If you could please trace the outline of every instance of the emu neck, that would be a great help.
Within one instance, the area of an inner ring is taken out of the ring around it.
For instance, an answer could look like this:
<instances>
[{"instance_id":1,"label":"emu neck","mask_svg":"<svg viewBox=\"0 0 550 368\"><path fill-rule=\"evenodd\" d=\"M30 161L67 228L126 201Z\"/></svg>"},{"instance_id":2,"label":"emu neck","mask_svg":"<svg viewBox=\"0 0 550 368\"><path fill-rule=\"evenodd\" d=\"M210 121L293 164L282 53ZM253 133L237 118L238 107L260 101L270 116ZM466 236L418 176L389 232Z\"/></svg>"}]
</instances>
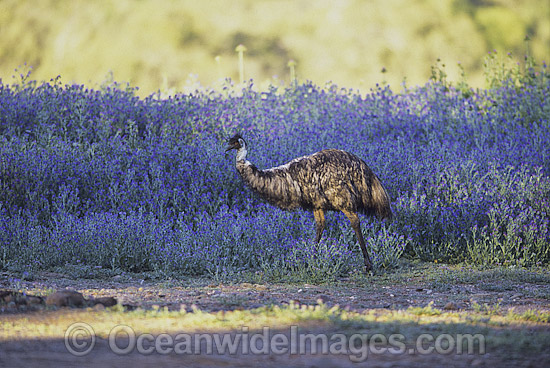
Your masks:
<instances>
[{"instance_id":1,"label":"emu neck","mask_svg":"<svg viewBox=\"0 0 550 368\"><path fill-rule=\"evenodd\" d=\"M247 151L246 147L243 146L237 150L236 158L236 162L242 161L246 161Z\"/></svg>"}]
</instances>

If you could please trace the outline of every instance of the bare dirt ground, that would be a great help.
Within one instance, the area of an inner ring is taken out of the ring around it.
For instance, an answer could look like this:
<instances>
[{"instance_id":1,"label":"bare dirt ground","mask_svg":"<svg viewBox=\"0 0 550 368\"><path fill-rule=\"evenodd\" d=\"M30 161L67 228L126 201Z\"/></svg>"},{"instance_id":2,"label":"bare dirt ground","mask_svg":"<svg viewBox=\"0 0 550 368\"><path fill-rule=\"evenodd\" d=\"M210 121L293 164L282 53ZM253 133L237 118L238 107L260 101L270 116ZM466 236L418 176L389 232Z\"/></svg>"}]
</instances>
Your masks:
<instances>
[{"instance_id":1,"label":"bare dirt ground","mask_svg":"<svg viewBox=\"0 0 550 368\"><path fill-rule=\"evenodd\" d=\"M114 297L129 310L137 308L149 309L166 307L169 311L185 309L190 312L197 308L205 312L214 312L257 308L266 305L286 305L292 301L304 305L315 305L321 302L329 306L338 305L343 308L359 312L374 310L405 310L410 307L424 307L431 303L432 307L445 311L471 311L482 306L503 313L512 308L518 313L531 310L550 312L550 286L544 274L493 272L448 271L444 266L426 268L418 265L401 273L360 278L343 279L327 285L260 283L232 281L228 282L215 282L205 279L152 280L142 275L117 275L110 277L86 279L68 274L48 272L38 273L29 281L17 280L17 288L33 295L44 295L55 290L71 289L81 292L85 298ZM29 367L62 366L127 367L155 366L248 367L343 367L352 366L389 367L470 367L512 366L517 367L540 367L550 364L550 354L527 355L514 359L497 351L481 355L401 354L371 354L364 363L354 363L345 355L304 354L232 355L163 355L159 354L145 355L136 353L120 356L113 353L105 339L99 339L93 351L82 358L69 355L61 339L15 339L0 342L0 366L13 367L22 366ZM31 324L34 319L48 318L51 314L74 313L68 308L53 310L39 306L18 307L13 305L0 305L0 322L9 322L24 315ZM14 280L7 274L0 274L0 289L14 289ZM336 333L333 328L309 326L310 331ZM541 327L550 332L549 324Z\"/></svg>"}]
</instances>

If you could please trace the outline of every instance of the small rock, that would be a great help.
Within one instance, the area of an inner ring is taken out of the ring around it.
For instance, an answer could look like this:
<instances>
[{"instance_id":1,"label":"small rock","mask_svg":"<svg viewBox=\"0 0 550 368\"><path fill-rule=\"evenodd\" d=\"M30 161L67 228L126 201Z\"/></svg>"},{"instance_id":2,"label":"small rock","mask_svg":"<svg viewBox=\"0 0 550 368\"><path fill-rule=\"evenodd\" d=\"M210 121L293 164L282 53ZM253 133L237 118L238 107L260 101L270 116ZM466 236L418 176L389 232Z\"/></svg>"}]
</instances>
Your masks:
<instances>
[{"instance_id":1,"label":"small rock","mask_svg":"<svg viewBox=\"0 0 550 368\"><path fill-rule=\"evenodd\" d=\"M85 305L85 300L82 294L78 292L70 290L62 290L49 295L46 299L46 305L51 305L59 307L81 307Z\"/></svg>"},{"instance_id":2,"label":"small rock","mask_svg":"<svg viewBox=\"0 0 550 368\"><path fill-rule=\"evenodd\" d=\"M456 303L452 302L447 302L443 308L445 310L457 310L459 309Z\"/></svg>"},{"instance_id":3,"label":"small rock","mask_svg":"<svg viewBox=\"0 0 550 368\"><path fill-rule=\"evenodd\" d=\"M318 296L317 300L318 304L326 304L330 299L330 297L324 294L322 294Z\"/></svg>"},{"instance_id":4,"label":"small rock","mask_svg":"<svg viewBox=\"0 0 550 368\"><path fill-rule=\"evenodd\" d=\"M42 297L34 296L27 296L27 304L30 305L35 305L42 304L44 301Z\"/></svg>"},{"instance_id":5,"label":"small rock","mask_svg":"<svg viewBox=\"0 0 550 368\"><path fill-rule=\"evenodd\" d=\"M15 298L14 294L5 294L4 296L3 294L1 301L7 304L14 302L12 303L15 303Z\"/></svg>"},{"instance_id":6,"label":"small rock","mask_svg":"<svg viewBox=\"0 0 550 368\"><path fill-rule=\"evenodd\" d=\"M511 296L510 299L518 299L524 296L522 295L524 294L515 294Z\"/></svg>"},{"instance_id":7,"label":"small rock","mask_svg":"<svg viewBox=\"0 0 550 368\"><path fill-rule=\"evenodd\" d=\"M0 302L9 303L12 299L12 293L14 292L7 290L0 290Z\"/></svg>"},{"instance_id":8,"label":"small rock","mask_svg":"<svg viewBox=\"0 0 550 368\"><path fill-rule=\"evenodd\" d=\"M20 305L26 304L26 302L27 296L23 293L15 291L7 290L2 292L1 291L0 300L1 302L8 303L13 302Z\"/></svg>"},{"instance_id":9,"label":"small rock","mask_svg":"<svg viewBox=\"0 0 550 368\"><path fill-rule=\"evenodd\" d=\"M42 304L44 300L38 296L33 296L27 295L23 293L15 291L0 291L0 302L8 304L13 303L18 306L31 305L35 305Z\"/></svg>"},{"instance_id":10,"label":"small rock","mask_svg":"<svg viewBox=\"0 0 550 368\"><path fill-rule=\"evenodd\" d=\"M103 305L105 307L111 307L117 304L117 300L113 297L99 297L101 298L97 298L91 301L94 306L96 306L99 304Z\"/></svg>"},{"instance_id":11,"label":"small rock","mask_svg":"<svg viewBox=\"0 0 550 368\"><path fill-rule=\"evenodd\" d=\"M99 303L95 304L92 308L96 311L101 311L105 310L105 306L103 304Z\"/></svg>"}]
</instances>

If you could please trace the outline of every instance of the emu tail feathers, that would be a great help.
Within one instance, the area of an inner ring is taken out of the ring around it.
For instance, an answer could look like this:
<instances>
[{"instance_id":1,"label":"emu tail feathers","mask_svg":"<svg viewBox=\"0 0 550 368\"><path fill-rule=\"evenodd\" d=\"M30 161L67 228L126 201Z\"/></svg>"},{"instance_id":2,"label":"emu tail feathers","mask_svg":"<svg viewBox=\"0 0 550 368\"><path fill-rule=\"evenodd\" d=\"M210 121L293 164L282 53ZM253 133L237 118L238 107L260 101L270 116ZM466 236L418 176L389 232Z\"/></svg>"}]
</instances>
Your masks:
<instances>
[{"instance_id":1,"label":"emu tail feathers","mask_svg":"<svg viewBox=\"0 0 550 368\"><path fill-rule=\"evenodd\" d=\"M378 178L375 175L372 180L371 190L372 198L372 204L374 208L374 213L380 220L385 219L392 220L393 216L391 209L389 196Z\"/></svg>"}]
</instances>

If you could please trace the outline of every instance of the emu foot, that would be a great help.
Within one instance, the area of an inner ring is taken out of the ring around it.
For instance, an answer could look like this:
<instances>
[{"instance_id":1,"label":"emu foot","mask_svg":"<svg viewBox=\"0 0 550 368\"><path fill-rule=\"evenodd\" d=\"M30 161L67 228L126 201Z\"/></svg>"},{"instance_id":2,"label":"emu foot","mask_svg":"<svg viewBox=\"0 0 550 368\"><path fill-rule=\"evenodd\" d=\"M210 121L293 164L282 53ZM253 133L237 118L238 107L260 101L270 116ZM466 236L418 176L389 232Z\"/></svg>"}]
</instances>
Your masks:
<instances>
[{"instance_id":1,"label":"emu foot","mask_svg":"<svg viewBox=\"0 0 550 368\"><path fill-rule=\"evenodd\" d=\"M365 264L365 274L368 275L373 269L372 265L370 264Z\"/></svg>"}]
</instances>

